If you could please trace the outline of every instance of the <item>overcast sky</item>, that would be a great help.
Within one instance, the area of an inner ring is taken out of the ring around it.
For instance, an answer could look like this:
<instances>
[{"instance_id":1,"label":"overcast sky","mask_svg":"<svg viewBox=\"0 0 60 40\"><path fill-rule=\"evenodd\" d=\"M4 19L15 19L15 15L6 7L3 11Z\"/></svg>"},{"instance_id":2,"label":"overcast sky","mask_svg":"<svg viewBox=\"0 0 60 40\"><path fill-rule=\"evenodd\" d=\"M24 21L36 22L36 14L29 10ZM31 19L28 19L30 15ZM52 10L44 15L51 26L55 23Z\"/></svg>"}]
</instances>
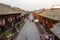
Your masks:
<instances>
[{"instance_id":1,"label":"overcast sky","mask_svg":"<svg viewBox=\"0 0 60 40\"><path fill-rule=\"evenodd\" d=\"M8 5L19 7L26 10L34 10L44 8L49 8L53 5L60 5L60 0L0 0L0 3L10 4Z\"/></svg>"}]
</instances>

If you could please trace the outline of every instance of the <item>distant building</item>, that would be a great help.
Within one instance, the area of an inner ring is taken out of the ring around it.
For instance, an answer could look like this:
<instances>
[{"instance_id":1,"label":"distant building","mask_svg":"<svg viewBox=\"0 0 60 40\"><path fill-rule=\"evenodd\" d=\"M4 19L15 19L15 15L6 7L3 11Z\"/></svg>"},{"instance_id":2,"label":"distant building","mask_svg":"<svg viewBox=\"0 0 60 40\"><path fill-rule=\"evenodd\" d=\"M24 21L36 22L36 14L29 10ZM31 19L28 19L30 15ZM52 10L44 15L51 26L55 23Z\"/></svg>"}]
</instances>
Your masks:
<instances>
[{"instance_id":1,"label":"distant building","mask_svg":"<svg viewBox=\"0 0 60 40\"><path fill-rule=\"evenodd\" d=\"M42 13L46 11L48 9L43 8L42 9L31 11L34 13Z\"/></svg>"}]
</instances>

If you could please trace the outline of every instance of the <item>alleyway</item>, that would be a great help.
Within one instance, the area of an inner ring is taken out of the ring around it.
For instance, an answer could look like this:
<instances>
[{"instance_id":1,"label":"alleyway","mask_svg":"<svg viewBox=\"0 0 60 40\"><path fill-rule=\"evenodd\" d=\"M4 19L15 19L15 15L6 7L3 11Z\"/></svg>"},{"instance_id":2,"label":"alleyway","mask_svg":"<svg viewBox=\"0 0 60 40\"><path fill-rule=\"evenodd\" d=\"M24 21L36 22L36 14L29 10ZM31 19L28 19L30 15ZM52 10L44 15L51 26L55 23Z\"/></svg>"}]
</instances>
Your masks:
<instances>
[{"instance_id":1,"label":"alleyway","mask_svg":"<svg viewBox=\"0 0 60 40\"><path fill-rule=\"evenodd\" d=\"M27 40L40 40L40 36L37 28L34 22L29 21L31 20L26 20L26 22L22 29L18 35L16 39L17 40L26 40L27 37ZM32 19L34 17L31 15L29 15L29 19Z\"/></svg>"}]
</instances>

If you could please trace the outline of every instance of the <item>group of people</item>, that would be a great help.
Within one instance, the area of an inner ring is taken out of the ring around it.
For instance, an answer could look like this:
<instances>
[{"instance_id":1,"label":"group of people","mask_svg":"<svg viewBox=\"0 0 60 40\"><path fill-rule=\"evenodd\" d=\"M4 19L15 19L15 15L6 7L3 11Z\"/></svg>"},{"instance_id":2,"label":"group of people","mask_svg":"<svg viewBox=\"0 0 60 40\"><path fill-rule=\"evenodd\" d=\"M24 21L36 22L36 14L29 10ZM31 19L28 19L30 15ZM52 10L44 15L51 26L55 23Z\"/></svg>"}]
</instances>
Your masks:
<instances>
[{"instance_id":1,"label":"group of people","mask_svg":"<svg viewBox=\"0 0 60 40\"><path fill-rule=\"evenodd\" d=\"M53 40L53 36L52 35L44 34L40 36L41 38L41 40Z\"/></svg>"},{"instance_id":2,"label":"group of people","mask_svg":"<svg viewBox=\"0 0 60 40\"><path fill-rule=\"evenodd\" d=\"M27 14L23 14L25 15L21 17L23 23L27 22L26 21L26 19L29 20L29 19L28 15L29 16L28 12Z\"/></svg>"}]
</instances>

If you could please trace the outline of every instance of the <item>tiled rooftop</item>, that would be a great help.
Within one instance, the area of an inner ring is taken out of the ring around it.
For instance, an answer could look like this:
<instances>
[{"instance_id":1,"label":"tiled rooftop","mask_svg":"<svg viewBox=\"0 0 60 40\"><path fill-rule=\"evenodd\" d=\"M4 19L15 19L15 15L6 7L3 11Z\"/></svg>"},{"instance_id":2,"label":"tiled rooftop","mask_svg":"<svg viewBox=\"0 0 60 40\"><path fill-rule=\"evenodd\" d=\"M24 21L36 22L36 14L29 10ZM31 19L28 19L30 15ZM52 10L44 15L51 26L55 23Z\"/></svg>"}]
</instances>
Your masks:
<instances>
[{"instance_id":1,"label":"tiled rooftop","mask_svg":"<svg viewBox=\"0 0 60 40\"><path fill-rule=\"evenodd\" d=\"M39 15L52 19L56 20L60 20L60 10L49 10L45 13L39 14Z\"/></svg>"},{"instance_id":2,"label":"tiled rooftop","mask_svg":"<svg viewBox=\"0 0 60 40\"><path fill-rule=\"evenodd\" d=\"M49 29L60 39L60 23L58 23L54 25L53 28Z\"/></svg>"},{"instance_id":3,"label":"tiled rooftop","mask_svg":"<svg viewBox=\"0 0 60 40\"><path fill-rule=\"evenodd\" d=\"M0 3L0 15L10 14L15 13L19 13L17 11L13 10L13 8L11 6L3 4Z\"/></svg>"}]
</instances>

